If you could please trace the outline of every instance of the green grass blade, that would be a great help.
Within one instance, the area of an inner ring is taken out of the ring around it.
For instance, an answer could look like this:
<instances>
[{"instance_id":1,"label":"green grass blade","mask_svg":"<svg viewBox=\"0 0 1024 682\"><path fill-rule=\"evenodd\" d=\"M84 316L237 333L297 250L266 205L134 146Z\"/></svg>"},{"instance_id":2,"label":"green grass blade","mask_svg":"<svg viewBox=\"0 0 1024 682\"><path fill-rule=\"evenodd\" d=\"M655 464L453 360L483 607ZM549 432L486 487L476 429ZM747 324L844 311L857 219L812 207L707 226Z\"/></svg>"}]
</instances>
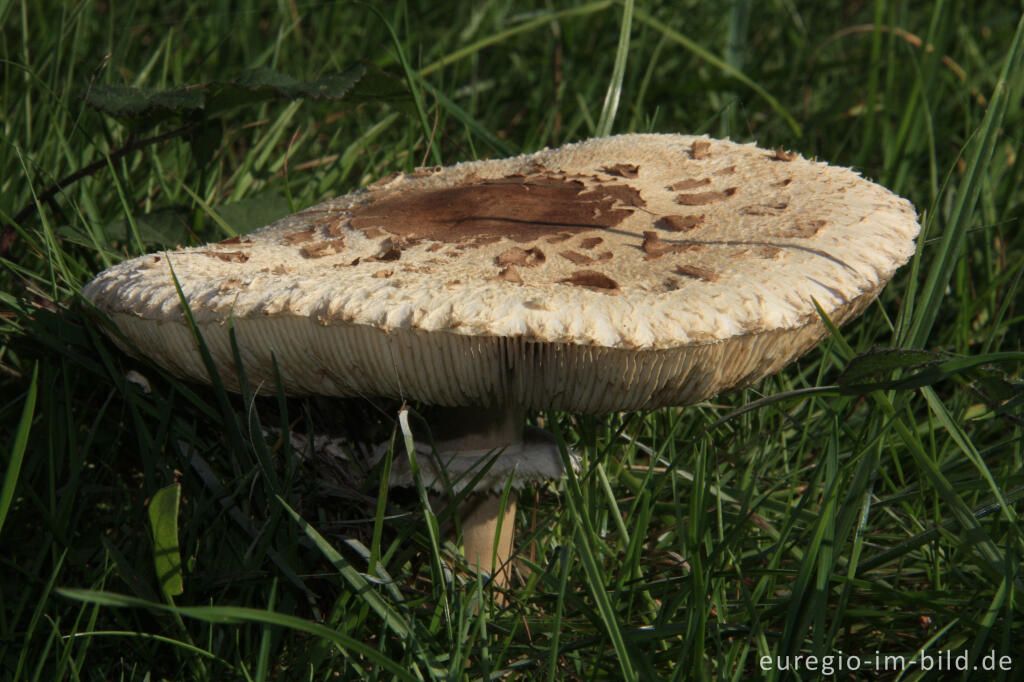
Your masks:
<instances>
[{"instance_id":1,"label":"green grass blade","mask_svg":"<svg viewBox=\"0 0 1024 682\"><path fill-rule=\"evenodd\" d=\"M38 365L35 365L29 387L26 395L21 417L16 428L15 435L2 485L0 489L0 536L2 536L2 529L13 499L35 413L38 381Z\"/></svg>"},{"instance_id":2,"label":"green grass blade","mask_svg":"<svg viewBox=\"0 0 1024 682\"><path fill-rule=\"evenodd\" d=\"M230 671L235 667L228 661L208 650L190 643L175 639L164 635L126 630L86 630L63 636L65 640L86 639L100 637L123 637L127 639L135 639L163 643L203 657L222 665Z\"/></svg>"},{"instance_id":3,"label":"green grass blade","mask_svg":"<svg viewBox=\"0 0 1024 682\"><path fill-rule=\"evenodd\" d=\"M530 20L508 29L496 33L452 52L442 58L423 67L419 72L421 76L426 76L436 71L473 55L490 46L498 44L518 35L548 26L552 23L565 18L588 15L600 12L612 6L611 0L603 0L578 7L556 11L542 13Z\"/></svg>"},{"instance_id":4,"label":"green grass blade","mask_svg":"<svg viewBox=\"0 0 1024 682\"><path fill-rule=\"evenodd\" d=\"M777 99L761 86L745 74L732 66L693 40L640 9L636 9L634 13L637 20L649 26L716 68L726 75L737 80L750 88L768 103L771 108L784 120L796 136L802 136L802 129L795 119Z\"/></svg>"},{"instance_id":5,"label":"green grass blade","mask_svg":"<svg viewBox=\"0 0 1024 682\"><path fill-rule=\"evenodd\" d=\"M378 17L386 29L404 74L409 89L413 99L416 111L424 137L424 143L428 148L433 160L436 165L441 165L443 161L439 146L434 143L432 128L428 122L421 94L418 86L420 81L408 60L403 46L391 24L377 8L371 5L364 4L365 7Z\"/></svg>"},{"instance_id":6,"label":"green grass blade","mask_svg":"<svg viewBox=\"0 0 1024 682\"><path fill-rule=\"evenodd\" d=\"M405 619L377 594L370 582L345 559L329 542L279 496L278 501L322 553L354 590L359 597L378 615L387 627L403 640L412 640L412 634Z\"/></svg>"},{"instance_id":7,"label":"green grass blade","mask_svg":"<svg viewBox=\"0 0 1024 682\"><path fill-rule=\"evenodd\" d=\"M352 658L354 664L358 665L359 657L364 658L394 675L397 679L413 682L418 682L418 678L400 664L371 647L342 633L317 623L298 617L250 607L210 606L178 606L159 604L120 594L79 589L62 588L56 592L68 598L115 608L142 608L167 612L213 624L234 624L248 622L277 626L306 633L332 642L343 656Z\"/></svg>"},{"instance_id":8,"label":"green grass blade","mask_svg":"<svg viewBox=\"0 0 1024 682\"><path fill-rule=\"evenodd\" d=\"M562 454L567 473L567 496L574 526L574 546L584 570L587 580L587 585L593 598L606 633L611 641L624 680L632 681L639 678L633 668L630 654L626 646L616 613L606 592L604 576L597 559L594 544L597 535L585 510L586 506L583 494L566 452Z\"/></svg>"},{"instance_id":9,"label":"green grass blade","mask_svg":"<svg viewBox=\"0 0 1024 682\"><path fill-rule=\"evenodd\" d=\"M612 131L615 117L618 110L624 76L629 53L630 37L632 27L634 0L624 0L620 29L619 39L612 73L598 121L596 135L601 138L610 135Z\"/></svg>"},{"instance_id":10,"label":"green grass blade","mask_svg":"<svg viewBox=\"0 0 1024 682\"><path fill-rule=\"evenodd\" d=\"M1005 118L1012 87L1019 84L1012 81L1020 78L1021 61L1024 57L1024 17L1021 17L985 114L980 127L974 134L970 153L948 219L923 288L919 291L915 314L902 347L915 348L924 347L935 323L949 282L952 276L964 243L966 233L971 224L982 188L987 176L995 145Z\"/></svg>"}]
</instances>

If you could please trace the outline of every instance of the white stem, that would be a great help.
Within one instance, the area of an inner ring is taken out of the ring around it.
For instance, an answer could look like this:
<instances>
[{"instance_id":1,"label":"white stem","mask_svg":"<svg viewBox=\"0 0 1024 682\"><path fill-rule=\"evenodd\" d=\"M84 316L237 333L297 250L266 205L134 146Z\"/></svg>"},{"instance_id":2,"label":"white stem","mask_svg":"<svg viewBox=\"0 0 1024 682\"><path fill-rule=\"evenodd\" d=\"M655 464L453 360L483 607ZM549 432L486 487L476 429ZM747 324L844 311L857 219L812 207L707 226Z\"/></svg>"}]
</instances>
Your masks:
<instances>
[{"instance_id":1,"label":"white stem","mask_svg":"<svg viewBox=\"0 0 1024 682\"><path fill-rule=\"evenodd\" d=\"M502 496L491 493L478 493L469 495L458 507L462 526L464 552L469 565L478 571L491 575L494 585L503 589L508 587L511 581L511 558L513 550L516 496L513 491L508 497L506 504L502 508Z\"/></svg>"}]
</instances>

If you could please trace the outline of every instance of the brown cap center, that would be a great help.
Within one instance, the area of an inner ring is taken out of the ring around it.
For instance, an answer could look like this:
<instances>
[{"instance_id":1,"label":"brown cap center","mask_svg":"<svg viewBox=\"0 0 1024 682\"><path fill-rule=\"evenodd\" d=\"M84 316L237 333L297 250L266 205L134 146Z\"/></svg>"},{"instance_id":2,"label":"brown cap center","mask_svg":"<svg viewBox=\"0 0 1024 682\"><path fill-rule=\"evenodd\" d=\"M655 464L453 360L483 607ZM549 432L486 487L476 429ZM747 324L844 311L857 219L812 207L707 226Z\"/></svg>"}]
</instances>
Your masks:
<instances>
[{"instance_id":1,"label":"brown cap center","mask_svg":"<svg viewBox=\"0 0 1024 682\"><path fill-rule=\"evenodd\" d=\"M454 187L406 190L396 189L366 205L353 209L350 226L365 232L378 228L409 240L423 239L449 243L471 241L485 243L504 237L519 242L530 242L555 232L574 234L590 230L611 228L619 224L644 202L635 188L624 183L604 181L588 187L579 176L546 174L513 175L498 179L478 180Z\"/></svg>"}]
</instances>

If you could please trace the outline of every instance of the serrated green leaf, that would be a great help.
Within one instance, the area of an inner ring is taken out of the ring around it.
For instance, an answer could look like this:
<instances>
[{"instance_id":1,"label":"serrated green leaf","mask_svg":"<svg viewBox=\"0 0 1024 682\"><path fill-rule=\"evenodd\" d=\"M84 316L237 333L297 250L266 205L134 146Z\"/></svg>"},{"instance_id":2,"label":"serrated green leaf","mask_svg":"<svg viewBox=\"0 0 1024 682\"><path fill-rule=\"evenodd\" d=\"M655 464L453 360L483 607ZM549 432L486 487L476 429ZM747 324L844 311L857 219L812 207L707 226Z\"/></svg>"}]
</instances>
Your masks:
<instances>
[{"instance_id":1,"label":"serrated green leaf","mask_svg":"<svg viewBox=\"0 0 1024 682\"><path fill-rule=\"evenodd\" d=\"M279 99L292 100L301 98L316 99L342 99L361 80L368 68L361 64L356 64L341 72L327 73L313 81L305 82L267 68L248 69L239 73L237 77L227 82L210 82L165 90L135 87L117 84L95 86L85 96L85 101L92 108L115 117L139 120L168 117L173 115L186 116L199 112L205 113L207 119L234 107L261 103L265 101Z\"/></svg>"},{"instance_id":2,"label":"serrated green leaf","mask_svg":"<svg viewBox=\"0 0 1024 682\"><path fill-rule=\"evenodd\" d=\"M1024 382L994 368L983 367L977 369L972 375L977 390L990 405L997 405L1017 397L1024 395Z\"/></svg>"},{"instance_id":3,"label":"serrated green leaf","mask_svg":"<svg viewBox=\"0 0 1024 682\"><path fill-rule=\"evenodd\" d=\"M175 114L202 109L205 104L205 88L201 86L162 90L135 87L120 84L96 85L85 95L85 102L92 108L116 117L136 118L162 114Z\"/></svg>"},{"instance_id":4,"label":"serrated green leaf","mask_svg":"<svg viewBox=\"0 0 1024 682\"><path fill-rule=\"evenodd\" d=\"M926 351L891 349L875 349L852 359L836 381L842 388L868 383L874 380L888 379L893 371L917 369L932 363L940 362L949 356Z\"/></svg>"},{"instance_id":5,"label":"serrated green leaf","mask_svg":"<svg viewBox=\"0 0 1024 682\"><path fill-rule=\"evenodd\" d=\"M959 358L927 351L895 350L882 352L876 351L854 358L837 381L841 392L848 394L858 394L878 390L905 390L929 386L956 375L962 375L973 378L983 365L1002 362L1019 362L1024 360L1024 353L995 353ZM898 369L904 372L898 379L891 379L889 374Z\"/></svg>"},{"instance_id":6,"label":"serrated green leaf","mask_svg":"<svg viewBox=\"0 0 1024 682\"><path fill-rule=\"evenodd\" d=\"M180 501L180 485L174 484L157 491L153 496L148 507L148 513L154 544L154 563L161 590L168 598L181 594L184 590L177 529L177 520Z\"/></svg>"}]
</instances>

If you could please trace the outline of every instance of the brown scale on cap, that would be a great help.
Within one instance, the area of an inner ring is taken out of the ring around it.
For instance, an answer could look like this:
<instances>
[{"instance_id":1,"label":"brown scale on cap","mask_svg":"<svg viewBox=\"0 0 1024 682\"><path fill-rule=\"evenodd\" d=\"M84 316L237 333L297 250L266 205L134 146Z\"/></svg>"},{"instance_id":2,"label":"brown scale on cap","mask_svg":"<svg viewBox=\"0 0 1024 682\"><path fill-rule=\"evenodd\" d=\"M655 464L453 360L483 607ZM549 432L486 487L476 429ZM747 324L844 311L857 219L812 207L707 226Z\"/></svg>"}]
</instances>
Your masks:
<instances>
[{"instance_id":1,"label":"brown scale on cap","mask_svg":"<svg viewBox=\"0 0 1024 682\"><path fill-rule=\"evenodd\" d=\"M655 224L658 228L672 231L681 232L690 231L699 227L705 222L705 214L698 215L670 215L660 218Z\"/></svg>"},{"instance_id":2,"label":"brown scale on cap","mask_svg":"<svg viewBox=\"0 0 1024 682\"><path fill-rule=\"evenodd\" d=\"M655 231L643 231L643 242L641 247L646 255L644 260L655 260L669 253L683 252L688 250L688 245L665 242L660 237Z\"/></svg>"},{"instance_id":3,"label":"brown scale on cap","mask_svg":"<svg viewBox=\"0 0 1024 682\"><path fill-rule=\"evenodd\" d=\"M702 160L710 157L710 142L703 140L697 140L692 143L690 153L691 158L695 160Z\"/></svg>"},{"instance_id":4,"label":"brown scale on cap","mask_svg":"<svg viewBox=\"0 0 1024 682\"><path fill-rule=\"evenodd\" d=\"M520 284L524 283L523 282L522 278L514 266L508 265L499 271L497 278L502 280Z\"/></svg>"},{"instance_id":5,"label":"brown scale on cap","mask_svg":"<svg viewBox=\"0 0 1024 682\"><path fill-rule=\"evenodd\" d=\"M674 271L676 274L693 279L698 279L709 282L715 282L721 277L717 272L711 269L693 265L681 264L675 266Z\"/></svg>"},{"instance_id":6,"label":"brown scale on cap","mask_svg":"<svg viewBox=\"0 0 1024 682\"><path fill-rule=\"evenodd\" d=\"M736 165L731 165L726 167L713 171L713 174L718 175L733 175L736 171Z\"/></svg>"},{"instance_id":7,"label":"brown scale on cap","mask_svg":"<svg viewBox=\"0 0 1024 682\"><path fill-rule=\"evenodd\" d=\"M794 153L785 151L781 146L775 149L772 153L768 155L768 158L773 161L791 162L798 156Z\"/></svg>"},{"instance_id":8,"label":"brown scale on cap","mask_svg":"<svg viewBox=\"0 0 1024 682\"><path fill-rule=\"evenodd\" d=\"M340 219L332 221L327 227L326 230L327 235L331 237L339 237L343 235L345 221Z\"/></svg>"},{"instance_id":9,"label":"brown scale on cap","mask_svg":"<svg viewBox=\"0 0 1024 682\"><path fill-rule=\"evenodd\" d=\"M561 283L567 283L575 285L599 290L605 293L618 293L619 286L616 281L604 274L597 271L589 270L577 270L569 277L564 279L558 280Z\"/></svg>"},{"instance_id":10,"label":"brown scale on cap","mask_svg":"<svg viewBox=\"0 0 1024 682\"><path fill-rule=\"evenodd\" d=\"M789 227L779 231L775 236L782 238L795 238L808 239L817 235L826 224L826 221L818 219L798 219Z\"/></svg>"},{"instance_id":11,"label":"brown scale on cap","mask_svg":"<svg viewBox=\"0 0 1024 682\"><path fill-rule=\"evenodd\" d=\"M430 241L480 243L481 238L506 238L520 242L528 242L550 235L553 231L570 234L615 227L645 203L633 186L608 181L589 186L578 176L546 173L526 176L512 175L492 180L481 180L452 187L391 191L365 205L353 208L350 227L364 231L381 229L401 237L413 236Z\"/></svg>"},{"instance_id":12,"label":"brown scale on cap","mask_svg":"<svg viewBox=\"0 0 1024 682\"><path fill-rule=\"evenodd\" d=\"M575 264L580 265L589 264L595 262L593 257L571 250L567 250L559 253L559 255Z\"/></svg>"},{"instance_id":13,"label":"brown scale on cap","mask_svg":"<svg viewBox=\"0 0 1024 682\"><path fill-rule=\"evenodd\" d=\"M591 250L600 244L605 240L600 237L589 237L581 240L580 247L587 250Z\"/></svg>"},{"instance_id":14,"label":"brown scale on cap","mask_svg":"<svg viewBox=\"0 0 1024 682\"><path fill-rule=\"evenodd\" d=\"M563 233L548 237L545 239L546 243L555 244L567 241L573 237L573 234L569 233Z\"/></svg>"},{"instance_id":15,"label":"brown scale on cap","mask_svg":"<svg viewBox=\"0 0 1024 682\"><path fill-rule=\"evenodd\" d=\"M738 187L732 187L721 191L711 191L676 195L675 199L676 203L683 205L692 206L704 205L727 199L731 197L737 193Z\"/></svg>"},{"instance_id":16,"label":"brown scale on cap","mask_svg":"<svg viewBox=\"0 0 1024 682\"><path fill-rule=\"evenodd\" d=\"M698 187L706 186L711 184L711 179L709 178L692 179L685 179L672 184L665 188L671 191L677 191L697 188Z\"/></svg>"},{"instance_id":17,"label":"brown scale on cap","mask_svg":"<svg viewBox=\"0 0 1024 682\"><path fill-rule=\"evenodd\" d=\"M227 262L240 263L244 263L248 261L250 257L248 253L241 251L213 252L212 251L201 251L202 254Z\"/></svg>"},{"instance_id":18,"label":"brown scale on cap","mask_svg":"<svg viewBox=\"0 0 1024 682\"><path fill-rule=\"evenodd\" d=\"M739 211L745 215L764 216L778 216L785 212L788 205L786 202L780 202L773 204L755 204L744 207Z\"/></svg>"},{"instance_id":19,"label":"brown scale on cap","mask_svg":"<svg viewBox=\"0 0 1024 682\"><path fill-rule=\"evenodd\" d=\"M282 241L287 245L291 245L303 243L311 241L316 237L316 228L311 228L301 231L287 234L282 237Z\"/></svg>"},{"instance_id":20,"label":"brown scale on cap","mask_svg":"<svg viewBox=\"0 0 1024 682\"><path fill-rule=\"evenodd\" d=\"M602 171L608 174L617 176L628 179L638 178L639 165L620 163L612 166L608 166L601 168Z\"/></svg>"},{"instance_id":21,"label":"brown scale on cap","mask_svg":"<svg viewBox=\"0 0 1024 682\"><path fill-rule=\"evenodd\" d=\"M500 266L508 266L512 265L532 267L545 263L546 257L543 251L536 247L528 249L524 249L517 247L512 247L498 255L495 259L496 264Z\"/></svg>"},{"instance_id":22,"label":"brown scale on cap","mask_svg":"<svg viewBox=\"0 0 1024 682\"><path fill-rule=\"evenodd\" d=\"M304 258L320 258L338 253L344 250L344 238L337 238L328 240L320 241L304 245L299 249L301 254Z\"/></svg>"},{"instance_id":23,"label":"brown scale on cap","mask_svg":"<svg viewBox=\"0 0 1024 682\"><path fill-rule=\"evenodd\" d=\"M215 243L219 246L224 245L233 245L246 244L253 243L251 239L247 237L243 238L240 234L235 236Z\"/></svg>"}]
</instances>

